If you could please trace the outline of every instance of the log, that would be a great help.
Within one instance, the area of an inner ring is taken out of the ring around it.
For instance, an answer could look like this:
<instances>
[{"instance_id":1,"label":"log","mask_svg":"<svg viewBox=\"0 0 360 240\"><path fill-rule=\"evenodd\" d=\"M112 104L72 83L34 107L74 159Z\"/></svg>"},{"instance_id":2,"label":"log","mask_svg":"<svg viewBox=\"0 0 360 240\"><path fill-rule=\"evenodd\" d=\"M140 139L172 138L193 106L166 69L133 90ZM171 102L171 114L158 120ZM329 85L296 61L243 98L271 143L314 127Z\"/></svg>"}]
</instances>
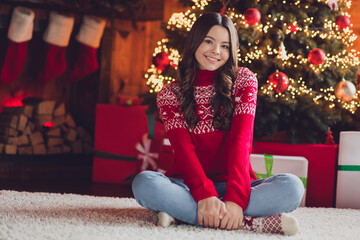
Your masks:
<instances>
[{"instance_id":1,"label":"log","mask_svg":"<svg viewBox=\"0 0 360 240\"><path fill-rule=\"evenodd\" d=\"M36 125L40 127L41 125L42 127L45 123L49 122L53 122L53 116L50 114L44 114L40 115L41 114L35 116L36 121Z\"/></svg>"},{"instance_id":2,"label":"log","mask_svg":"<svg viewBox=\"0 0 360 240\"><path fill-rule=\"evenodd\" d=\"M0 117L0 126L10 127L16 129L17 129L19 117L17 115L13 115L1 114Z\"/></svg>"},{"instance_id":3,"label":"log","mask_svg":"<svg viewBox=\"0 0 360 240\"><path fill-rule=\"evenodd\" d=\"M5 147L5 154L16 154L17 152L17 147L16 145L6 144Z\"/></svg>"},{"instance_id":4,"label":"log","mask_svg":"<svg viewBox=\"0 0 360 240\"><path fill-rule=\"evenodd\" d=\"M76 126L76 125L74 120L70 114L67 114L66 117L65 122L67 125L67 126L75 128Z\"/></svg>"},{"instance_id":5,"label":"log","mask_svg":"<svg viewBox=\"0 0 360 240\"><path fill-rule=\"evenodd\" d=\"M54 109L56 102L54 101L48 100L44 100L46 101L41 101L41 102L37 104L37 113L40 115L52 115L54 111Z\"/></svg>"},{"instance_id":6,"label":"log","mask_svg":"<svg viewBox=\"0 0 360 240\"><path fill-rule=\"evenodd\" d=\"M63 102L62 104L58 106L54 112L54 116L56 117L58 116L62 116L66 114L65 108L65 104Z\"/></svg>"},{"instance_id":7,"label":"log","mask_svg":"<svg viewBox=\"0 0 360 240\"><path fill-rule=\"evenodd\" d=\"M52 128L49 130L48 129L47 136L56 137L61 137L61 129L58 127L54 128L56 127Z\"/></svg>"},{"instance_id":8,"label":"log","mask_svg":"<svg viewBox=\"0 0 360 240\"><path fill-rule=\"evenodd\" d=\"M18 149L19 154L26 155L24 154L29 155L33 154L33 148L30 146L22 146L18 148Z\"/></svg>"},{"instance_id":9,"label":"log","mask_svg":"<svg viewBox=\"0 0 360 240\"><path fill-rule=\"evenodd\" d=\"M25 129L27 125L28 119L25 115L21 114L19 118L18 129L18 130L23 132Z\"/></svg>"},{"instance_id":10,"label":"log","mask_svg":"<svg viewBox=\"0 0 360 240\"><path fill-rule=\"evenodd\" d=\"M62 147L60 146L55 146L57 147L52 147L48 149L47 154L61 154L62 152Z\"/></svg>"},{"instance_id":11,"label":"log","mask_svg":"<svg viewBox=\"0 0 360 240\"><path fill-rule=\"evenodd\" d=\"M18 135L18 130L13 128L7 127L0 127L0 136L13 137L19 136Z\"/></svg>"},{"instance_id":12,"label":"log","mask_svg":"<svg viewBox=\"0 0 360 240\"><path fill-rule=\"evenodd\" d=\"M56 146L58 145L62 145L64 143L64 139L62 138L49 137L47 141L47 146L50 147Z\"/></svg>"},{"instance_id":13,"label":"log","mask_svg":"<svg viewBox=\"0 0 360 240\"><path fill-rule=\"evenodd\" d=\"M54 118L52 122L53 122L53 126L56 127L63 125L65 122L65 116L61 115L63 116L58 116Z\"/></svg>"},{"instance_id":14,"label":"log","mask_svg":"<svg viewBox=\"0 0 360 240\"><path fill-rule=\"evenodd\" d=\"M36 154L46 154L46 148L45 144L41 144L33 146L33 153Z\"/></svg>"},{"instance_id":15,"label":"log","mask_svg":"<svg viewBox=\"0 0 360 240\"><path fill-rule=\"evenodd\" d=\"M18 146L21 146L30 144L30 142L29 137L25 135L22 135L18 137Z\"/></svg>"},{"instance_id":16,"label":"log","mask_svg":"<svg viewBox=\"0 0 360 240\"><path fill-rule=\"evenodd\" d=\"M39 131L32 133L30 136L30 138L32 146L34 146L44 142L43 136L42 135L40 131ZM35 154L35 151L34 152Z\"/></svg>"},{"instance_id":17,"label":"log","mask_svg":"<svg viewBox=\"0 0 360 240\"><path fill-rule=\"evenodd\" d=\"M66 136L66 140L71 141L69 142L74 142L76 139L77 133L75 129L71 128L70 128Z\"/></svg>"},{"instance_id":18,"label":"log","mask_svg":"<svg viewBox=\"0 0 360 240\"><path fill-rule=\"evenodd\" d=\"M31 118L32 118L34 110L34 106L32 105L24 105L24 109L23 113L26 117Z\"/></svg>"}]
</instances>

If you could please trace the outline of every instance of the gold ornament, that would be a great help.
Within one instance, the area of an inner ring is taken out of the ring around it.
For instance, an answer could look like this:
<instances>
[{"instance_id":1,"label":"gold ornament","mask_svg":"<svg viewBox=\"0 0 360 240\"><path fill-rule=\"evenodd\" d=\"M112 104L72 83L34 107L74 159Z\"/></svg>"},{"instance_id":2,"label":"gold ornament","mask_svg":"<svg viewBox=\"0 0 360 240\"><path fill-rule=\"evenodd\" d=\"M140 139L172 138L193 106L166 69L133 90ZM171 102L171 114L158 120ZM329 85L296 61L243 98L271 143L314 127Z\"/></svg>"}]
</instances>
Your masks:
<instances>
[{"instance_id":1,"label":"gold ornament","mask_svg":"<svg viewBox=\"0 0 360 240\"><path fill-rule=\"evenodd\" d=\"M348 102L352 100L355 96L356 92L356 88L354 84L352 82L345 80L343 80L339 82L335 89L335 96L340 100L344 102Z\"/></svg>"}]
</instances>

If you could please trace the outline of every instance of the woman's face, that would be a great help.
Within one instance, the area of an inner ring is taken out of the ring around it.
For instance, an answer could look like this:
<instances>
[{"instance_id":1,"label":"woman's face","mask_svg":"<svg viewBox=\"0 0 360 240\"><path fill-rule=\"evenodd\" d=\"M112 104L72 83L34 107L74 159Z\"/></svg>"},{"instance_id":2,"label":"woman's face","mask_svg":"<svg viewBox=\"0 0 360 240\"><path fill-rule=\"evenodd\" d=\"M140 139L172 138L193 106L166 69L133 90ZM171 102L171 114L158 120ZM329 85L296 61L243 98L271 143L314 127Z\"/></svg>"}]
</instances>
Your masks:
<instances>
[{"instance_id":1,"label":"woman's face","mask_svg":"<svg viewBox=\"0 0 360 240\"><path fill-rule=\"evenodd\" d=\"M207 34L203 41L199 46L195 53L195 57L198 63L199 69L213 71L218 69L226 63L229 58L230 52L230 39L229 34L227 29L219 25L214 25Z\"/></svg>"}]
</instances>

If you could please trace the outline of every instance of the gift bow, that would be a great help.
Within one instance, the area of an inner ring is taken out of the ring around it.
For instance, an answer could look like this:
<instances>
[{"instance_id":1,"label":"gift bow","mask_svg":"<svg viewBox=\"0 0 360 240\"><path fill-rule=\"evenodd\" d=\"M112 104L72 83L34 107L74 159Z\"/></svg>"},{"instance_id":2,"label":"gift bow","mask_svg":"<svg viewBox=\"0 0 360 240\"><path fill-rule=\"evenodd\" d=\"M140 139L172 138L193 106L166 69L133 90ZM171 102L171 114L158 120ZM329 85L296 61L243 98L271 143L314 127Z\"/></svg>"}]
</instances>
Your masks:
<instances>
[{"instance_id":1,"label":"gift bow","mask_svg":"<svg viewBox=\"0 0 360 240\"><path fill-rule=\"evenodd\" d=\"M140 168L140 171L143 171L147 169L149 165L150 165L153 170L157 170L158 168L156 163L154 159L156 159L160 156L159 155L158 153L151 153L150 151L151 143L151 139L148 138L148 134L144 134L142 138L142 143L140 143L138 142L135 146L135 148L141 153L139 153L137 158L142 161Z\"/></svg>"}]
</instances>

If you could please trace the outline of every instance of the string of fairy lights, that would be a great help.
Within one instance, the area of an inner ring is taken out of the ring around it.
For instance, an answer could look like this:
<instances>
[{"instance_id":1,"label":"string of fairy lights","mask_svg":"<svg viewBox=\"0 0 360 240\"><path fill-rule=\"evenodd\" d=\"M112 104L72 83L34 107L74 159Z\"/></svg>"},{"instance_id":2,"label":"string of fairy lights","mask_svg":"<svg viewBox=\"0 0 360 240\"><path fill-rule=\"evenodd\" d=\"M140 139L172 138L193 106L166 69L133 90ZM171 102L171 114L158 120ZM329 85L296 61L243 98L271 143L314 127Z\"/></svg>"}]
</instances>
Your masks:
<instances>
[{"instance_id":1,"label":"string of fairy lights","mask_svg":"<svg viewBox=\"0 0 360 240\"><path fill-rule=\"evenodd\" d=\"M248 44L249 50L243 56L239 50L238 53L239 63L252 63L252 61L261 59L265 55L275 55L282 66L297 68L306 65L315 73L319 73L332 66L346 70L351 67L360 65L359 55L360 53L353 49L343 51L337 54L333 54L327 53L325 60L322 64L316 66L308 61L307 56L291 53L287 53L283 42L279 48L272 48L271 46L261 47L261 42L257 40ZM307 87L302 77L296 80L289 77L290 83L285 93L277 93L271 84L263 85L260 90L263 94L271 95L277 98L284 98L284 100L295 100L297 96L307 94L313 98L314 103L319 103L320 100L329 101L328 108L334 108L336 102L343 108L353 113L360 107L359 97L360 93L358 90L352 100L346 102L342 101L335 96L333 87L331 87L317 91ZM309 27L314 20L313 16L305 19L299 27L297 21L293 22L292 26L296 25L296 31L291 30L289 23L284 23L286 31L283 34L296 34L301 32L312 38L317 36L323 39L339 39L349 49L353 44L357 37L351 29L352 25L340 31L335 21L326 20L322 29L312 29ZM169 20L166 28L173 31L183 29L189 31L194 23L197 19L197 15L192 11L197 10L204 10L207 5L209 0L192 0L194 4L191 9L183 13L174 13ZM147 79L146 83L150 88L149 92L151 93L160 91L163 85L176 80L169 76L165 76L152 64L144 77ZM181 57L178 50L167 46L169 40L165 38L158 42L153 54L153 57L162 52L168 54L172 66L176 69ZM285 16L274 16L268 15L269 22L263 23L258 23L252 26L261 32L266 33L273 28L277 21L284 21ZM236 13L234 9L227 9L225 14L231 18L237 28L248 28L249 24L245 20L244 15ZM284 0L283 3L307 8L309 6L300 6L300 0L296 1ZM347 8L351 8L351 1L344 1ZM327 0L316 0L319 2L327 2ZM346 12L346 16L351 17ZM306 47L310 50L310 45Z\"/></svg>"}]
</instances>

